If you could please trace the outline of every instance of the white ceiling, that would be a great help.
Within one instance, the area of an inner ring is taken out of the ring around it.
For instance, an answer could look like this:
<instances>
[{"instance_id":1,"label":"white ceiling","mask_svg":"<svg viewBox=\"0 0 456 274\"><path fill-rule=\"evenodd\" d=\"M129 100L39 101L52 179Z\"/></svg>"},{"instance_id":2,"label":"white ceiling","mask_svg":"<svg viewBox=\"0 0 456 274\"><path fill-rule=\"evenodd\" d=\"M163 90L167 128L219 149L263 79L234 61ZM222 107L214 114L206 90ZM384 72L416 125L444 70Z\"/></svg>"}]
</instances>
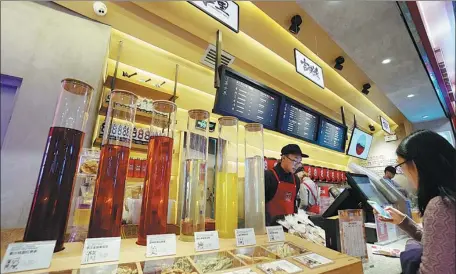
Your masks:
<instances>
[{"instance_id":1,"label":"white ceiling","mask_svg":"<svg viewBox=\"0 0 456 274\"><path fill-rule=\"evenodd\" d=\"M298 3L320 26L325 29L332 38L387 96L393 102L409 121L413 123L437 119L445 117L443 110L410 36L395 1L298 1ZM388 64L382 64L383 60L388 58L392 61ZM415 94L413 98L408 98L408 94Z\"/></svg>"}]
</instances>

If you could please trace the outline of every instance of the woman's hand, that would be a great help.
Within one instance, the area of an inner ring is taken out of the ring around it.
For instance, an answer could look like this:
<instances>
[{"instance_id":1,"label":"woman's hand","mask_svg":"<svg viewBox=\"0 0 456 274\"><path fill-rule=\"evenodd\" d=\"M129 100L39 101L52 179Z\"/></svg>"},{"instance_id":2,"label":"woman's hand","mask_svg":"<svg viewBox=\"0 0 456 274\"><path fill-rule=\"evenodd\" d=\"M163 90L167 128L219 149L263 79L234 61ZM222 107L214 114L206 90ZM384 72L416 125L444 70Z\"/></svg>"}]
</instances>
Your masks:
<instances>
[{"instance_id":1,"label":"woman's hand","mask_svg":"<svg viewBox=\"0 0 456 274\"><path fill-rule=\"evenodd\" d=\"M390 214L392 218L390 219L379 216L379 219L384 222L391 223L397 225L401 223L406 217L406 215L396 209L391 207L388 207L384 209Z\"/></svg>"}]
</instances>

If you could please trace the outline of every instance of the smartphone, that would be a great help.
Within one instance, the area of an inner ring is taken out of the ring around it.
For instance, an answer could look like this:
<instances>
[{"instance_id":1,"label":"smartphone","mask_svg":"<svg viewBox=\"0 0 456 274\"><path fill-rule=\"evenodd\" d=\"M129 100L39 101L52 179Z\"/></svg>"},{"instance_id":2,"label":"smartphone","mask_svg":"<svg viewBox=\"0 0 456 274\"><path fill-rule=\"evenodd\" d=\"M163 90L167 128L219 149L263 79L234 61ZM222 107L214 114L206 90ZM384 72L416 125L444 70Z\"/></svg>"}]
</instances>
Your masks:
<instances>
[{"instance_id":1,"label":"smartphone","mask_svg":"<svg viewBox=\"0 0 456 274\"><path fill-rule=\"evenodd\" d=\"M368 200L367 202L377 211L379 215L386 219L392 219L392 216L382 207L374 201Z\"/></svg>"}]
</instances>

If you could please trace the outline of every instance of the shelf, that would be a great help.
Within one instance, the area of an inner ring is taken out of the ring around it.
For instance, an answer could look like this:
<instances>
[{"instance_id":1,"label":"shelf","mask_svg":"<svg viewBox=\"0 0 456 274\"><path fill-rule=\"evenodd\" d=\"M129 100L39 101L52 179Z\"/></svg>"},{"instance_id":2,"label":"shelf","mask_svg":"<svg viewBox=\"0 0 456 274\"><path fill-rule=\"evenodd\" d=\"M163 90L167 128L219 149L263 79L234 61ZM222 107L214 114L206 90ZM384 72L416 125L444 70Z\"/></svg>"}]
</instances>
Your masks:
<instances>
[{"instance_id":1,"label":"shelf","mask_svg":"<svg viewBox=\"0 0 456 274\"><path fill-rule=\"evenodd\" d=\"M147 145L141 145L132 143L131 146L131 151L133 152L144 153L146 154L148 149ZM96 138L93 144L94 148L95 147L101 148L101 144L102 138Z\"/></svg>"},{"instance_id":2,"label":"shelf","mask_svg":"<svg viewBox=\"0 0 456 274\"><path fill-rule=\"evenodd\" d=\"M149 126L151 122L152 118L152 114L150 113L145 112L141 110L137 110L136 113L135 119L135 123L138 123L143 124ZM99 111L99 115L101 115L106 116L108 107L108 104L104 101Z\"/></svg>"},{"instance_id":3,"label":"shelf","mask_svg":"<svg viewBox=\"0 0 456 274\"><path fill-rule=\"evenodd\" d=\"M115 85L115 89L126 90L132 92L138 96L143 97L154 100L172 100L173 95L149 87L145 84L140 82L133 82L134 80L130 78L125 77L118 73L118 77L116 78ZM104 86L110 89L111 87L111 82L114 76L108 75L105 82L104 81Z\"/></svg>"}]
</instances>

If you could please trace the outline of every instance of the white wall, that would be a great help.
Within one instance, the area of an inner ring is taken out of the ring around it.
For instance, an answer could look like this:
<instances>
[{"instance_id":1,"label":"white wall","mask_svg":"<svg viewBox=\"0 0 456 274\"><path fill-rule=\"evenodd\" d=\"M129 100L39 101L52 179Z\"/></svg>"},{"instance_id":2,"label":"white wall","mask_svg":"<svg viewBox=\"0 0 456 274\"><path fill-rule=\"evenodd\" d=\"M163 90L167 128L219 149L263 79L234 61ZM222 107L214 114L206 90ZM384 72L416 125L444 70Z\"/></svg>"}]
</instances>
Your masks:
<instances>
[{"instance_id":1,"label":"white wall","mask_svg":"<svg viewBox=\"0 0 456 274\"><path fill-rule=\"evenodd\" d=\"M110 36L110 27L54 9L55 4L41 4L30 2L15 1L7 2L1 1L1 73L23 78L22 86L18 92L12 116L1 151L1 228L25 227L28 216L46 140L60 90L60 81L64 78L75 78L86 82L95 87L99 87ZM95 115L97 90L92 99L91 118ZM93 126L88 124L86 130L86 138L90 138Z\"/></svg>"},{"instance_id":2,"label":"white wall","mask_svg":"<svg viewBox=\"0 0 456 274\"><path fill-rule=\"evenodd\" d=\"M455 146L456 142L454 135L453 133L452 135L452 129L450 120L446 118L441 119L413 124L414 130L428 129L439 133L440 132L449 132L447 131L451 132L448 134L452 141L453 146Z\"/></svg>"}]
</instances>

